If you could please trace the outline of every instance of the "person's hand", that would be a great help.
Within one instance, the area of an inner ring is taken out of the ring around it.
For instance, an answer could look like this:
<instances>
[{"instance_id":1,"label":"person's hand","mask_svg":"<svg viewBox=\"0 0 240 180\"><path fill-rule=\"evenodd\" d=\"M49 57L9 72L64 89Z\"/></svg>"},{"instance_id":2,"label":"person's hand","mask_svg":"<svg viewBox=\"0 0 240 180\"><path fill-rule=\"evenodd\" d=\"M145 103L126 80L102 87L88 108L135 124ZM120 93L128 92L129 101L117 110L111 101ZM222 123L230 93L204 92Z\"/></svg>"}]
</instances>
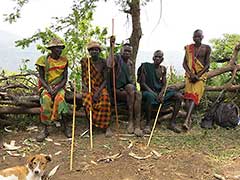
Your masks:
<instances>
[{"instance_id":1,"label":"person's hand","mask_svg":"<svg viewBox=\"0 0 240 180\"><path fill-rule=\"evenodd\" d=\"M98 99L100 94L99 94L98 90L93 96L93 101L96 102L97 102Z\"/></svg>"},{"instance_id":2,"label":"person's hand","mask_svg":"<svg viewBox=\"0 0 240 180\"><path fill-rule=\"evenodd\" d=\"M110 46L113 46L115 44L115 40L116 40L115 36L111 36L110 39Z\"/></svg>"},{"instance_id":3,"label":"person's hand","mask_svg":"<svg viewBox=\"0 0 240 180\"><path fill-rule=\"evenodd\" d=\"M158 94L157 99L159 103L163 103L163 99L164 101L163 97L163 93L159 93L159 96Z\"/></svg>"},{"instance_id":4,"label":"person's hand","mask_svg":"<svg viewBox=\"0 0 240 180\"><path fill-rule=\"evenodd\" d=\"M53 88L52 94L52 98L56 98L55 97L57 94L59 90L57 89L59 88L55 88L54 90Z\"/></svg>"},{"instance_id":5,"label":"person's hand","mask_svg":"<svg viewBox=\"0 0 240 180\"><path fill-rule=\"evenodd\" d=\"M199 77L195 74L191 74L190 77L190 81L193 83L197 82L198 80L199 82Z\"/></svg>"},{"instance_id":6,"label":"person's hand","mask_svg":"<svg viewBox=\"0 0 240 180\"><path fill-rule=\"evenodd\" d=\"M46 89L51 96L52 96L53 92L52 88L51 88L49 85Z\"/></svg>"},{"instance_id":7,"label":"person's hand","mask_svg":"<svg viewBox=\"0 0 240 180\"><path fill-rule=\"evenodd\" d=\"M61 87L57 85L53 87L52 88L52 95L54 98L59 91L60 91Z\"/></svg>"}]
</instances>

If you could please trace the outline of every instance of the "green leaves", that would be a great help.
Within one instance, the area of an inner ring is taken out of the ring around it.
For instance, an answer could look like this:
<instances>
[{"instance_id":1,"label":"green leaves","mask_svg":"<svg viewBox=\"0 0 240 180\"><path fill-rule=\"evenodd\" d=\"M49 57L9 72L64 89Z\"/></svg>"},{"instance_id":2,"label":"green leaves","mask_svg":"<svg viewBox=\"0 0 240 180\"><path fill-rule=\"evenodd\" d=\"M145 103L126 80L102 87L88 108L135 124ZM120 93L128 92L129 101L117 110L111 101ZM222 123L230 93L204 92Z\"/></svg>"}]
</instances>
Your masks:
<instances>
[{"instance_id":1,"label":"green leaves","mask_svg":"<svg viewBox=\"0 0 240 180\"><path fill-rule=\"evenodd\" d=\"M212 43L211 65L211 69L215 69L220 68L226 65L231 57L235 46L240 42L240 35L238 34L223 34L223 38L213 39L209 41ZM229 72L227 73L221 74L216 77L212 78L213 79L208 80L208 85L214 85L218 86L223 85L229 81L231 77L231 73ZM239 72L236 77L235 82L239 83ZM217 63L221 61L225 63Z\"/></svg>"},{"instance_id":2,"label":"green leaves","mask_svg":"<svg viewBox=\"0 0 240 180\"><path fill-rule=\"evenodd\" d=\"M39 31L31 36L32 37L22 39L15 42L17 47L25 48L29 47L29 45L33 43L37 43L37 49L42 53L46 53L47 51L46 47L45 47L52 37L58 37L57 34L61 34L65 43L65 48L63 52L63 55L67 56L69 61L69 66L71 70L70 80L76 78L74 77L80 78L78 73L80 64L79 63L82 58L88 54L86 47L90 40L95 40L100 42L104 46L106 43L107 28L102 28L98 26L93 26L92 23L93 17L93 13L96 7L95 3L99 0L75 0L72 7L72 12L68 16L60 18L61 17L55 17L54 22L50 27L46 27L44 31ZM105 50L101 53L105 54Z\"/></svg>"},{"instance_id":3,"label":"green leaves","mask_svg":"<svg viewBox=\"0 0 240 180\"><path fill-rule=\"evenodd\" d=\"M212 47L213 51L212 52L211 59L216 62L225 58L231 58L233 50L235 46L239 41L240 43L240 35L238 34L223 34L223 37L218 39L213 39L209 41L213 44Z\"/></svg>"},{"instance_id":4,"label":"green leaves","mask_svg":"<svg viewBox=\"0 0 240 180\"><path fill-rule=\"evenodd\" d=\"M7 21L11 24L17 21L18 18L20 18L20 13L23 6L27 3L28 3L28 0L16 0L16 4L17 3L15 7L12 9L15 11L9 14L5 14L2 16L6 16L5 17L4 21Z\"/></svg>"}]
</instances>

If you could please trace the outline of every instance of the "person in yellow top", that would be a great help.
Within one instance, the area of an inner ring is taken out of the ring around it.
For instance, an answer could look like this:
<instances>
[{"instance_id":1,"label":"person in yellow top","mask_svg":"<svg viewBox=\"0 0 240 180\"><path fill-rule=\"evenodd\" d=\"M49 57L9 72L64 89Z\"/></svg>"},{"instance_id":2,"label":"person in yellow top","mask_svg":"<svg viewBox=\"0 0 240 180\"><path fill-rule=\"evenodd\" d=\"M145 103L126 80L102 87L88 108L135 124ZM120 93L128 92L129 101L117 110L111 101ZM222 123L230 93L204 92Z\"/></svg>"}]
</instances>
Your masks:
<instances>
[{"instance_id":1,"label":"person in yellow top","mask_svg":"<svg viewBox=\"0 0 240 180\"><path fill-rule=\"evenodd\" d=\"M192 111L195 105L198 105L204 92L205 84L207 79L207 75L206 72L208 71L210 64L209 57L210 59L211 50L210 46L205 44L202 44L203 34L202 30L198 29L194 31L193 36L193 41L196 43L185 46L185 55L183 65L184 70L185 68L185 90L184 97L186 100L187 115L185 121L183 125L183 129L185 130L189 130L191 126L191 121L192 123L191 117Z\"/></svg>"},{"instance_id":2,"label":"person in yellow top","mask_svg":"<svg viewBox=\"0 0 240 180\"><path fill-rule=\"evenodd\" d=\"M66 113L68 112L68 108L67 104L65 100L65 86L67 81L68 71L68 61L66 57L61 56L62 51L65 47L61 40L57 38L53 38L49 43L47 47L51 52L46 56L41 56L35 64L39 74L39 86L40 102L41 106L40 111L40 118L42 126L42 129L36 139L38 142L42 142L49 134L48 129L48 125L52 125L54 121L60 120L64 130L64 134L69 138L71 137L71 129L67 122Z\"/></svg>"}]
</instances>

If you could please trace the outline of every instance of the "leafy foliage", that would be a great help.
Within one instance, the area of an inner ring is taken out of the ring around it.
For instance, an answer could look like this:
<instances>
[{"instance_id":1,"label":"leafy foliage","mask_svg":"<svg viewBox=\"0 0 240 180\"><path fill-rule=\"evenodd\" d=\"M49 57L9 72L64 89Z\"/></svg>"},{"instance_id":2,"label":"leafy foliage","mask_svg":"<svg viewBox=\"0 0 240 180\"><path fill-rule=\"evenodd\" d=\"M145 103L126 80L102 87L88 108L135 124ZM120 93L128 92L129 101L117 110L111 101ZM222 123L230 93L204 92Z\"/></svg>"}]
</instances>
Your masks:
<instances>
[{"instance_id":1,"label":"leafy foliage","mask_svg":"<svg viewBox=\"0 0 240 180\"><path fill-rule=\"evenodd\" d=\"M236 44L240 42L240 35L238 34L223 34L223 37L218 39L216 38L209 41L212 43L212 51L213 49L211 56L211 69L215 69L220 68L226 65L231 57L233 52L233 50L236 45ZM231 73L229 72L227 73L225 73L218 76L209 80L208 81L208 85L214 85L218 86L226 84L230 79L231 77ZM235 82L239 82L239 74L236 79ZM224 63L217 63L221 61Z\"/></svg>"},{"instance_id":2,"label":"leafy foliage","mask_svg":"<svg viewBox=\"0 0 240 180\"><path fill-rule=\"evenodd\" d=\"M24 48L28 47L32 43L40 41L42 43L37 45L37 49L44 53L48 51L45 46L49 42L52 37L57 37L59 38L57 34L63 34L63 39L62 39L65 43L66 48L64 50L63 54L67 56L69 61L69 66L71 70L70 79L74 79L75 76L80 81L80 71L79 62L83 57L87 55L86 44L91 40L96 40L103 44L103 46L106 42L107 28L101 28L98 26L94 26L90 23L93 19L93 13L96 7L95 2L96 4L97 0L87 0L89 1L81 0L75 0L72 7L72 12L67 16L62 18L54 17L55 21L53 25L45 29L45 31L40 31L31 36L31 37L16 41L16 46Z\"/></svg>"},{"instance_id":3,"label":"leafy foliage","mask_svg":"<svg viewBox=\"0 0 240 180\"><path fill-rule=\"evenodd\" d=\"M28 0L17 0L16 3L16 5L13 10L15 11L9 14L6 14L2 15L6 17L5 18L4 20L9 22L11 24L17 21L18 18L20 18L20 14L22 13L20 13L23 6L28 3Z\"/></svg>"},{"instance_id":4,"label":"leafy foliage","mask_svg":"<svg viewBox=\"0 0 240 180\"><path fill-rule=\"evenodd\" d=\"M181 75L177 75L176 71L173 66L170 66L170 70L167 76L167 80L169 85L175 84L184 80L184 77Z\"/></svg>"},{"instance_id":5,"label":"leafy foliage","mask_svg":"<svg viewBox=\"0 0 240 180\"><path fill-rule=\"evenodd\" d=\"M213 62L221 60L225 58L230 58L232 54L234 48L236 44L240 42L240 35L238 34L223 34L223 37L221 38L216 38L209 41L212 43L212 47L213 51L211 55L211 58Z\"/></svg>"}]
</instances>

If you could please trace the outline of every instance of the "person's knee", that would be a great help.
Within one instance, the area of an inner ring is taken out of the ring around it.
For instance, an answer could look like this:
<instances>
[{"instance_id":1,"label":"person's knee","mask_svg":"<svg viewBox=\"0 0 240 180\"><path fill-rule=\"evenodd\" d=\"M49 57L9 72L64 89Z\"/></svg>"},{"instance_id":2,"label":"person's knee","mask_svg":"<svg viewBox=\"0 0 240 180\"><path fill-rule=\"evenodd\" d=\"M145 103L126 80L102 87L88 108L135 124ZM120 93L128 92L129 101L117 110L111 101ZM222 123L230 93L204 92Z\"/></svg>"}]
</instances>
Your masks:
<instances>
[{"instance_id":1,"label":"person's knee","mask_svg":"<svg viewBox=\"0 0 240 180\"><path fill-rule=\"evenodd\" d=\"M132 84L128 84L125 86L125 90L130 93L130 92L134 92L136 89L134 85Z\"/></svg>"},{"instance_id":2,"label":"person's knee","mask_svg":"<svg viewBox=\"0 0 240 180\"><path fill-rule=\"evenodd\" d=\"M139 103L142 99L142 93L137 91L135 91L136 101L139 101Z\"/></svg>"},{"instance_id":3,"label":"person's knee","mask_svg":"<svg viewBox=\"0 0 240 180\"><path fill-rule=\"evenodd\" d=\"M178 100L181 100L181 102L184 98L183 94L179 92L177 92L174 94L174 98Z\"/></svg>"},{"instance_id":4,"label":"person's knee","mask_svg":"<svg viewBox=\"0 0 240 180\"><path fill-rule=\"evenodd\" d=\"M177 93L176 95L176 99L175 100L177 104L182 104L182 103L184 99L183 100L183 95L181 93Z\"/></svg>"}]
</instances>

